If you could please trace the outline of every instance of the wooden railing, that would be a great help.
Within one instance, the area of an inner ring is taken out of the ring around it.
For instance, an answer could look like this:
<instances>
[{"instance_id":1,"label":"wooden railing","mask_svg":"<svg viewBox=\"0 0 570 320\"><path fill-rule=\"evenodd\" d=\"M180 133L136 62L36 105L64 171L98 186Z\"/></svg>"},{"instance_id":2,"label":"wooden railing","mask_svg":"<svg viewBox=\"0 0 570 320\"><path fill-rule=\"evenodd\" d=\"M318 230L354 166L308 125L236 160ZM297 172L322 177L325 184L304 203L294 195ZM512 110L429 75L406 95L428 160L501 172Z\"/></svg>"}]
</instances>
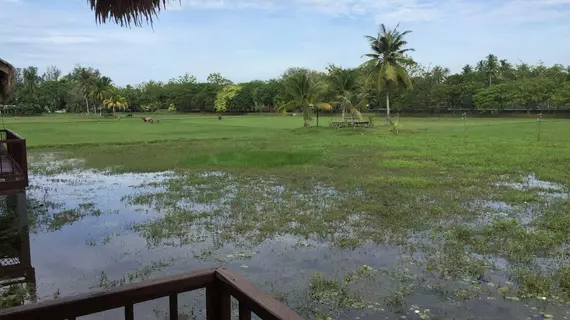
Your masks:
<instances>
[{"instance_id":1,"label":"wooden railing","mask_svg":"<svg viewBox=\"0 0 570 320\"><path fill-rule=\"evenodd\" d=\"M7 129L2 129L0 132L0 191L13 191L25 189L28 185L28 166L27 159L26 140L17 134Z\"/></svg>"},{"instance_id":2,"label":"wooden railing","mask_svg":"<svg viewBox=\"0 0 570 320\"><path fill-rule=\"evenodd\" d=\"M224 268L213 268L200 270L180 275L173 276L126 285L109 290L34 304L0 310L0 319L4 320L43 319L69 319L117 308L124 307L125 320L135 320L134 304L168 296L169 300L169 314L170 320L178 320L178 294L206 287L206 314L207 320L231 320L231 295L239 301L239 320L251 320L252 312L264 320L277 320L281 319L302 320L299 315L284 305L254 287L246 280L240 276Z\"/></svg>"}]
</instances>

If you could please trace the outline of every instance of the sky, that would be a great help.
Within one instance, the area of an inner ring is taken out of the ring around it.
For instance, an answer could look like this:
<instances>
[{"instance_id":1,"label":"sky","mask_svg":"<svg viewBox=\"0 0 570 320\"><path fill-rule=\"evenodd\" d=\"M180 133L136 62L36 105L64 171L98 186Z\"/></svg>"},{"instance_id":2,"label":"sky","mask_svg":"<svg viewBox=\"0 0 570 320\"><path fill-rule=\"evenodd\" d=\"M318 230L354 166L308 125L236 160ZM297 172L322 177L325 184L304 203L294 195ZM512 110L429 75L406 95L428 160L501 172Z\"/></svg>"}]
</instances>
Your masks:
<instances>
[{"instance_id":1,"label":"sky","mask_svg":"<svg viewBox=\"0 0 570 320\"><path fill-rule=\"evenodd\" d=\"M155 19L154 24L128 28L113 24L98 25L86 0L0 0L0 57L18 67L37 66L42 73L51 64L66 72L78 64L97 68L118 85L135 84L150 80L167 81L188 72L204 82L208 74L216 72L235 82L273 79L292 66L323 70L330 63L346 67L354 67L365 61L361 56L370 50L364 35L376 35L381 22L392 28L399 24L400 30L413 30L407 37L414 60L425 66L443 65L456 72L467 63L474 64L490 53L515 63L521 62L570 65L570 0L292 0L174 0Z\"/></svg>"}]
</instances>

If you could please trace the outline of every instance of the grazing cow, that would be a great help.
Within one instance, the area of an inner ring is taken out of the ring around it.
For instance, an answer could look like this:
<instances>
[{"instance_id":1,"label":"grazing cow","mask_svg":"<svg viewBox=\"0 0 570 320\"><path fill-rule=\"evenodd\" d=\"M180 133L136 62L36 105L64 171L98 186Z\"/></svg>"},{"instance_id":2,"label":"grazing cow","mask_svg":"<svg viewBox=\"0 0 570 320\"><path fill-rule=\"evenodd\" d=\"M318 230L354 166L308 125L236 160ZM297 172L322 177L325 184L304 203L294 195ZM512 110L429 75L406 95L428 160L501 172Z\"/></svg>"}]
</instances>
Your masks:
<instances>
[{"instance_id":1,"label":"grazing cow","mask_svg":"<svg viewBox=\"0 0 570 320\"><path fill-rule=\"evenodd\" d=\"M124 117L127 118L131 118L134 116L132 114L128 114Z\"/></svg>"},{"instance_id":2,"label":"grazing cow","mask_svg":"<svg viewBox=\"0 0 570 320\"><path fill-rule=\"evenodd\" d=\"M148 122L152 123L154 122L152 118L153 117L142 117L142 118L144 122Z\"/></svg>"}]
</instances>

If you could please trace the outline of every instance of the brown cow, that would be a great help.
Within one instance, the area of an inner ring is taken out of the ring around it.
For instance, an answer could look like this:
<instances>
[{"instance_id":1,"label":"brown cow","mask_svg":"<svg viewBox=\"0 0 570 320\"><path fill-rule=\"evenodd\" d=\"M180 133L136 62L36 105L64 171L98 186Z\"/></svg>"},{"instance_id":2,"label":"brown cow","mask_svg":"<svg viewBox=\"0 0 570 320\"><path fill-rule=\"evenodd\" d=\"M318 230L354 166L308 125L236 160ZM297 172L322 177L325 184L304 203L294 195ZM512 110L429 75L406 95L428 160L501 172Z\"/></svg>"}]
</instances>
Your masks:
<instances>
[{"instance_id":1,"label":"brown cow","mask_svg":"<svg viewBox=\"0 0 570 320\"><path fill-rule=\"evenodd\" d=\"M153 117L142 117L142 118L144 122L148 122L152 123L154 122L152 118Z\"/></svg>"}]
</instances>

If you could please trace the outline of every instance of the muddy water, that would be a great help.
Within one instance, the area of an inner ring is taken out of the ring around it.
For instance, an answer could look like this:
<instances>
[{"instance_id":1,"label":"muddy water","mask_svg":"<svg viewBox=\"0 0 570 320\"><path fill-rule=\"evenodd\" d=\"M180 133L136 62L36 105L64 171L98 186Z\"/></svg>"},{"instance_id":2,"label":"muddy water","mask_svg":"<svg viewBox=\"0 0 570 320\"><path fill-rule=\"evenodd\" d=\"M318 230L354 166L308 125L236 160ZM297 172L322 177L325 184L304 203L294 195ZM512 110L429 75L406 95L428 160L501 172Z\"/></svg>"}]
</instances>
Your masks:
<instances>
[{"instance_id":1,"label":"muddy water","mask_svg":"<svg viewBox=\"0 0 570 320\"><path fill-rule=\"evenodd\" d=\"M28 194L30 209L39 217L31 235L31 257L36 273L38 297L42 300L51 299L55 296L65 296L166 275L174 274L199 268L223 265L246 276L257 286L286 299L289 305L303 313L308 313L315 306L307 303L307 292L309 280L314 272L322 272L330 279L341 279L347 271L366 265L378 270L402 272L401 260L408 257L399 247L368 243L353 250L334 248L325 241L317 241L278 233L251 247L231 242L220 245L214 230L209 232L203 241L182 244L163 242L152 245L139 234L132 231L131 225L163 217L165 211L154 203L150 205L133 204L129 199L142 193L165 192L160 183L174 176L173 172L113 175L94 171L76 172L48 175L36 174L31 177L31 187ZM458 303L451 302L445 291L446 286L452 287L456 284L445 283L436 291L432 282L418 283L419 277L401 278L379 271L374 280L358 288L367 302L380 301L382 306L355 311L351 310L341 313L339 318L382 319L400 318L421 319L416 310L431 309L432 318L543 319L542 313L550 313L560 317L568 316L568 311L550 307L535 301L526 303L490 296ZM163 299L138 305L135 310L136 318L147 319L165 318L168 303ZM415 284L416 289L406 299L406 309L397 314L385 309L385 300L403 287ZM185 314L203 319L203 292L182 295L181 300ZM216 208L216 203L194 202L188 199L180 199L195 212L208 212ZM122 310L113 310L86 318L96 319L122 319ZM79 212L79 218L53 220L64 210ZM316 192L337 197L334 189L317 185ZM407 271L418 274L422 272L412 264L406 264ZM204 177L224 177L223 173L205 173ZM478 205L496 206L497 204L486 202ZM275 192L282 192L281 188L274 186Z\"/></svg>"}]
</instances>

